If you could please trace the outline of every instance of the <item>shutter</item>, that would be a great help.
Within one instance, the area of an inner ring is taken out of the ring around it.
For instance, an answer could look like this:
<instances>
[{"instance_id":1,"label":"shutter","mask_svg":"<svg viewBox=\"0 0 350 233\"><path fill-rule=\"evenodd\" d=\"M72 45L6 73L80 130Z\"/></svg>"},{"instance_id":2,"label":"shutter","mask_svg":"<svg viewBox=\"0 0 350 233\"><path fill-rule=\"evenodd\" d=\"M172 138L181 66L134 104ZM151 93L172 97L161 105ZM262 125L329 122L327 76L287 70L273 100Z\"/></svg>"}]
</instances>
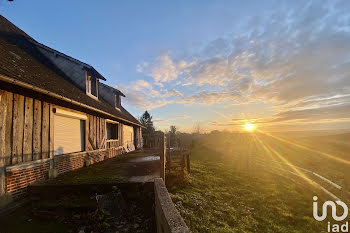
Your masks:
<instances>
[{"instance_id":1,"label":"shutter","mask_svg":"<svg viewBox=\"0 0 350 233\"><path fill-rule=\"evenodd\" d=\"M82 145L83 137L81 129L81 120L79 119L67 117L55 114L54 119L54 141L55 155L63 154L82 151Z\"/></svg>"}]
</instances>

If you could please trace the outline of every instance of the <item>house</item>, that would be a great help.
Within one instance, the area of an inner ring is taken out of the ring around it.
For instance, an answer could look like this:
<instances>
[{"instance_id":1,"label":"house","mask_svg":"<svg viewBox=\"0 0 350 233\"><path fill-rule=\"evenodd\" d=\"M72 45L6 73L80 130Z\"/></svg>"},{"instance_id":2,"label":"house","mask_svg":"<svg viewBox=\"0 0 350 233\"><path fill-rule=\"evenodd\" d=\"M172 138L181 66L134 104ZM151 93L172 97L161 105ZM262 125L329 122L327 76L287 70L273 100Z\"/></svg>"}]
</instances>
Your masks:
<instances>
[{"instance_id":1,"label":"house","mask_svg":"<svg viewBox=\"0 0 350 233\"><path fill-rule=\"evenodd\" d=\"M122 106L122 98L126 96L118 90L103 83L107 79L90 65L73 58L38 42L0 15L0 195L15 198L23 197L26 193L28 185L39 180L43 180L56 175L101 161L142 147L142 125Z\"/></svg>"}]
</instances>

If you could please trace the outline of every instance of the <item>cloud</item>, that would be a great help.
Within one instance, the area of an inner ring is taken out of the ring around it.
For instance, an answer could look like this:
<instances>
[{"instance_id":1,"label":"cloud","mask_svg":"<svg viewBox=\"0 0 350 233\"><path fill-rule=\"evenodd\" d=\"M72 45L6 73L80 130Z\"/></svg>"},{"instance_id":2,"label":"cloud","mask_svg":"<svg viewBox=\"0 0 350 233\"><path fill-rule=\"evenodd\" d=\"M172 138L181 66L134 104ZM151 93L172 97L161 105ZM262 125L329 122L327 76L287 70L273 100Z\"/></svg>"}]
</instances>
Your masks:
<instances>
[{"instance_id":1,"label":"cloud","mask_svg":"<svg viewBox=\"0 0 350 233\"><path fill-rule=\"evenodd\" d=\"M176 61L172 59L169 53L166 53L159 56L150 64L146 62L143 62L137 65L137 71L140 72L144 73L154 79L155 84L162 87L164 85L161 83L169 82L177 79L179 75L186 71L184 70L193 64L188 64L185 60L181 59Z\"/></svg>"},{"instance_id":2,"label":"cloud","mask_svg":"<svg viewBox=\"0 0 350 233\"><path fill-rule=\"evenodd\" d=\"M154 119L154 122L166 122L179 120L192 118L190 116L186 115L179 115L181 116L176 116L165 119Z\"/></svg>"},{"instance_id":3,"label":"cloud","mask_svg":"<svg viewBox=\"0 0 350 233\"><path fill-rule=\"evenodd\" d=\"M137 65L137 70L153 78L153 84L139 83L140 92L133 93L136 89L131 88L131 95L140 95L132 102L139 107L151 105L157 107L172 103L209 105L228 102L235 105L258 102L270 103L275 114L265 119L260 119L260 123L266 123L292 121L316 121L342 119L348 119L350 98L350 4L346 1L325 1L321 3L314 1L307 2L286 2L279 4L272 12L254 16L241 23L241 29L239 34L232 33L225 36L219 36L191 56L183 57L172 57L170 53L162 54L157 57L151 62ZM146 105L137 103L139 101L146 102ZM161 87L152 89L151 85Z\"/></svg>"},{"instance_id":4,"label":"cloud","mask_svg":"<svg viewBox=\"0 0 350 233\"><path fill-rule=\"evenodd\" d=\"M137 80L127 86L121 86L119 87L126 96L125 103L141 109L152 109L164 106L165 105L173 103L184 104L192 104L211 105L215 103L231 100L242 98L240 94L234 91L230 92L215 92L203 91L193 95L185 95L178 90L174 89L169 90L165 89L156 89L148 82L144 80Z\"/></svg>"},{"instance_id":5,"label":"cloud","mask_svg":"<svg viewBox=\"0 0 350 233\"><path fill-rule=\"evenodd\" d=\"M136 69L137 72L141 73L145 71L145 69L147 69L149 65L150 64L146 62L142 62L139 64L137 64Z\"/></svg>"},{"instance_id":6,"label":"cloud","mask_svg":"<svg viewBox=\"0 0 350 233\"><path fill-rule=\"evenodd\" d=\"M171 96L166 90L162 91L157 90L153 88L152 84L144 80L137 80L126 86L119 86L118 88L126 95L125 102L128 105L130 105L140 109L151 109L163 106L170 103L170 101L160 98L167 95Z\"/></svg>"},{"instance_id":7,"label":"cloud","mask_svg":"<svg viewBox=\"0 0 350 233\"><path fill-rule=\"evenodd\" d=\"M314 121L326 120L347 119L350 123L350 103L338 103L333 105L322 107L314 108L299 110L293 110L282 112L277 114L275 119L271 121L273 122L292 121L301 121L305 122Z\"/></svg>"},{"instance_id":8,"label":"cloud","mask_svg":"<svg viewBox=\"0 0 350 233\"><path fill-rule=\"evenodd\" d=\"M137 81L133 83L134 88L137 90L145 88L150 89L151 89L151 84L148 82L144 80L137 80Z\"/></svg>"},{"instance_id":9,"label":"cloud","mask_svg":"<svg viewBox=\"0 0 350 233\"><path fill-rule=\"evenodd\" d=\"M179 91L175 89L173 89L171 90L166 92L163 96L164 97L168 97L175 96L180 97L178 96L183 96L183 94Z\"/></svg>"},{"instance_id":10,"label":"cloud","mask_svg":"<svg viewBox=\"0 0 350 233\"><path fill-rule=\"evenodd\" d=\"M177 101L178 103L189 104L196 104L207 105L207 106L222 102L236 100L241 98L242 97L240 93L234 92L215 92L203 91L199 93L191 96L186 96L181 99L182 100Z\"/></svg>"}]
</instances>

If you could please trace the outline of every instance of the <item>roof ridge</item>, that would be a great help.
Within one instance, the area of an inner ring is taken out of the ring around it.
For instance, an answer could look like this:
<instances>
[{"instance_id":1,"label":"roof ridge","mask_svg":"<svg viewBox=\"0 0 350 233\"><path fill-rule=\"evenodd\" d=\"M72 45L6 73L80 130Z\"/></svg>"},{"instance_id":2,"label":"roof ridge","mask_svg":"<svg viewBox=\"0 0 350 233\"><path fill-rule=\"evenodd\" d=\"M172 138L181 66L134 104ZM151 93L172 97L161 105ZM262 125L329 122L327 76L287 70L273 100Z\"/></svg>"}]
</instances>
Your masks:
<instances>
[{"instance_id":1,"label":"roof ridge","mask_svg":"<svg viewBox=\"0 0 350 233\"><path fill-rule=\"evenodd\" d=\"M2 82L10 83L28 89L36 90L40 90L44 92L43 98L50 93L54 93L53 97L57 100L64 100L61 104L72 104L77 108L82 108L104 114L108 116L129 124L141 126L141 123L124 108L122 107L120 111L106 102L103 98L96 100L86 95L85 91L83 91L77 86L72 83L70 78L39 50L38 46L33 42L34 40L2 16L0 18L0 77ZM91 68L92 72L95 69ZM21 86L20 83L24 84Z\"/></svg>"},{"instance_id":2,"label":"roof ridge","mask_svg":"<svg viewBox=\"0 0 350 233\"><path fill-rule=\"evenodd\" d=\"M19 28L14 24L2 15L0 13L0 31L10 33L18 34L23 36L29 39L34 40L36 40L30 36L22 30Z\"/></svg>"}]
</instances>

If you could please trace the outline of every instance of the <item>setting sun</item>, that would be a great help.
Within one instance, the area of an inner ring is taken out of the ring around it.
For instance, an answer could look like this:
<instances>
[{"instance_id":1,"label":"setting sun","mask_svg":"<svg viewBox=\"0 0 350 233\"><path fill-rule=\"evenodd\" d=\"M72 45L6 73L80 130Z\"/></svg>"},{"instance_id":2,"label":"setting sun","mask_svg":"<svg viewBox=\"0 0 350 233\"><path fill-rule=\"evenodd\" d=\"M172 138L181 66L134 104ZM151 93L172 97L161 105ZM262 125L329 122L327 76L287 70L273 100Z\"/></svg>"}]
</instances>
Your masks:
<instances>
[{"instance_id":1,"label":"setting sun","mask_svg":"<svg viewBox=\"0 0 350 233\"><path fill-rule=\"evenodd\" d=\"M254 124L245 124L244 127L245 130L248 131L254 131L255 127L256 128Z\"/></svg>"}]
</instances>

